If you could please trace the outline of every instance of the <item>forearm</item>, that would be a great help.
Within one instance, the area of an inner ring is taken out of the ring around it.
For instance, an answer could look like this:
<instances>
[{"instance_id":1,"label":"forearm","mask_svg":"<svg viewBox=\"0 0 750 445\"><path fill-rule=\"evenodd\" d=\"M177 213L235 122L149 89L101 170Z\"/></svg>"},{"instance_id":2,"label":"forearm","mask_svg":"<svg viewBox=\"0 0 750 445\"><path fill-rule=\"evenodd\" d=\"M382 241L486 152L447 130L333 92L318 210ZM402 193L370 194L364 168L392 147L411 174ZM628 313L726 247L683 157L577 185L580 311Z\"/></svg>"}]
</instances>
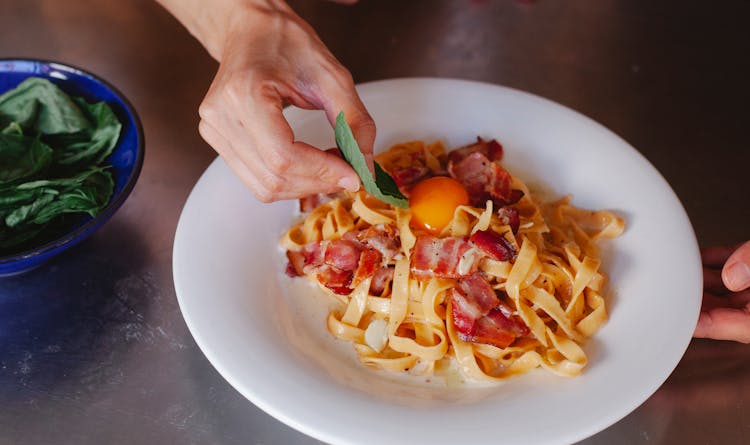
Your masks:
<instances>
[{"instance_id":1,"label":"forearm","mask_svg":"<svg viewBox=\"0 0 750 445\"><path fill-rule=\"evenodd\" d=\"M156 0L185 26L188 30L206 49L213 58L219 61L223 52L228 33L232 30L236 23L241 20L249 27L252 21L247 18L260 18L268 13L289 12L291 8L282 0Z\"/></svg>"}]
</instances>

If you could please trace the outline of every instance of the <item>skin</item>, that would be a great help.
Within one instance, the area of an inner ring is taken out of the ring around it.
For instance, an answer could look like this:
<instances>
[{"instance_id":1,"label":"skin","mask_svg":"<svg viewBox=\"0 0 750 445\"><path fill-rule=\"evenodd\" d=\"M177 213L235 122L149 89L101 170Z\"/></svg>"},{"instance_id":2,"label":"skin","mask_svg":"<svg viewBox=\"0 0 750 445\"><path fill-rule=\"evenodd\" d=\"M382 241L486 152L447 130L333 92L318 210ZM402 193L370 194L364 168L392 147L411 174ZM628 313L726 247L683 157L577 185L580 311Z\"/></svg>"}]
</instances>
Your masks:
<instances>
[{"instance_id":1,"label":"skin","mask_svg":"<svg viewBox=\"0 0 750 445\"><path fill-rule=\"evenodd\" d=\"M355 172L334 152L322 150L295 139L292 129L282 115L284 105L289 104L306 109L324 110L332 127L339 111L343 111L372 171L372 153L376 130L375 125L356 92L351 74L331 53L309 24L305 23L283 0L157 0L194 35L221 65L200 107L199 133L221 156L258 199L264 202L298 198L317 193L330 193L344 189L357 191L361 184ZM750 242L734 247L711 247L703 250L704 292L703 306L694 336L699 337L750 343ZM337 0L338 3L351 4L357 0Z\"/></svg>"},{"instance_id":2,"label":"skin","mask_svg":"<svg viewBox=\"0 0 750 445\"><path fill-rule=\"evenodd\" d=\"M694 333L694 337L724 340L732 340L744 343L750 343L750 241L740 245L731 247L711 247L702 250L704 282L704 292L702 310Z\"/></svg>"},{"instance_id":3,"label":"skin","mask_svg":"<svg viewBox=\"0 0 750 445\"><path fill-rule=\"evenodd\" d=\"M334 154L296 140L292 130L282 114L284 105L289 104L306 109L324 110L332 127L339 111L343 111L367 161L372 167L372 150L375 137L375 125L356 92L351 74L334 57L309 24L305 23L285 2L278 0L220 0L208 2L197 0L160 0L161 4L181 21L221 65L199 109L200 118L199 133L224 159L228 165L258 199L264 202L304 197L316 193L330 193L344 189L355 191L360 187L359 178L350 166Z\"/></svg>"}]
</instances>

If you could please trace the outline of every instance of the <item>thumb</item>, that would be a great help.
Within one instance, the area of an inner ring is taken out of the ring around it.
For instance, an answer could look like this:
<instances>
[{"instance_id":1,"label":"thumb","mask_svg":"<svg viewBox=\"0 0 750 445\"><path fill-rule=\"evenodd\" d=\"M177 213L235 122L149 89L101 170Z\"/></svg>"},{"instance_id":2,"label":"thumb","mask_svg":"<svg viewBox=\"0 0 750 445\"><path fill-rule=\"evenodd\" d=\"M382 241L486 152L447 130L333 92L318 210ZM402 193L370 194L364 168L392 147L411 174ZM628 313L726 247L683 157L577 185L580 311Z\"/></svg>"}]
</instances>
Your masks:
<instances>
[{"instance_id":1,"label":"thumb","mask_svg":"<svg viewBox=\"0 0 750 445\"><path fill-rule=\"evenodd\" d=\"M722 272L722 278L724 283L728 289L734 292L741 291L750 287L750 240L742 245L729 257L724 266Z\"/></svg>"}]
</instances>

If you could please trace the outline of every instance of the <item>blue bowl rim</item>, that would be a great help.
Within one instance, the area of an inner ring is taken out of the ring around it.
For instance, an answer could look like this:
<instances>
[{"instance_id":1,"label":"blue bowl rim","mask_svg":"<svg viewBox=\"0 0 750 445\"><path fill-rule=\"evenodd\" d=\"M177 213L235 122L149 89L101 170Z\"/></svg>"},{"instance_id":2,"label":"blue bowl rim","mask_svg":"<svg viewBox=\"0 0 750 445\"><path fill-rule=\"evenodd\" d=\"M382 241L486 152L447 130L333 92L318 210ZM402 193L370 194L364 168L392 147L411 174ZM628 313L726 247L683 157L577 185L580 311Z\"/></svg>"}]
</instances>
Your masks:
<instances>
[{"instance_id":1,"label":"blue bowl rim","mask_svg":"<svg viewBox=\"0 0 750 445\"><path fill-rule=\"evenodd\" d=\"M15 57L4 58L0 56L0 62L41 63L51 65L57 65L77 74L91 78L105 86L117 96L123 103L127 112L133 119L139 142L134 168L125 185L109 204L97 215L74 230L56 239L38 247L0 258L0 265L10 264L18 261L22 261L59 248L78 238L103 222L108 220L121 206L130 194L140 176L145 152L145 141L143 129L140 119L133 106L124 94L112 84L101 77L77 66L53 60L43 59L34 59Z\"/></svg>"}]
</instances>

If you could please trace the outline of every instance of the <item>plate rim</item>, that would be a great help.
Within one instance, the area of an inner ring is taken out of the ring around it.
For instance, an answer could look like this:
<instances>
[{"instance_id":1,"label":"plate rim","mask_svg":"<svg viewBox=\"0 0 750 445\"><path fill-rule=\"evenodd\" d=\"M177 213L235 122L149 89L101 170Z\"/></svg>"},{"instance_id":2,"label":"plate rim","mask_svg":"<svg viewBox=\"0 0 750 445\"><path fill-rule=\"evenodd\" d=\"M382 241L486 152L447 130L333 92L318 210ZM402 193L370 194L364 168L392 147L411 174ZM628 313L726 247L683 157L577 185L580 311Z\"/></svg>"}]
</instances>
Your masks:
<instances>
[{"instance_id":1,"label":"plate rim","mask_svg":"<svg viewBox=\"0 0 750 445\"><path fill-rule=\"evenodd\" d=\"M173 271L175 288L179 306L191 334L201 350L220 375L231 384L233 388L262 410L283 423L311 437L331 443L356 443L353 439L335 430L320 429L289 416L271 401L260 398L235 377L222 363L198 332L191 314L186 313L178 277L181 273L178 264L179 253L182 248L178 241L184 222L183 216L195 192L210 175L211 170L220 168L224 161L217 156L201 175L191 191L182 210L175 233L173 252ZM428 77L407 77L405 78L384 79L358 84L358 89L376 88L385 85L414 82L418 83L461 84L495 88L503 90L548 107L552 106L559 111L569 114L577 119L585 121L588 126L614 138L642 163L649 166L681 211L680 217L686 222L691 234L693 257L698 259L698 266L700 257L695 233L682 201L660 172L652 165L644 155L616 133L593 119L569 107L532 93L501 85L471 80ZM641 400L633 406L620 404L618 409L610 410L610 415L600 417L600 421L590 425L586 431L580 430L563 435L565 440L575 441L584 439L597 433L616 423L643 404L671 375L690 344L691 337L687 337L682 346L673 352L673 356L678 357L673 366L651 385L638 391L641 395L631 398ZM695 322L699 314L700 298L697 299L695 314Z\"/></svg>"}]
</instances>

